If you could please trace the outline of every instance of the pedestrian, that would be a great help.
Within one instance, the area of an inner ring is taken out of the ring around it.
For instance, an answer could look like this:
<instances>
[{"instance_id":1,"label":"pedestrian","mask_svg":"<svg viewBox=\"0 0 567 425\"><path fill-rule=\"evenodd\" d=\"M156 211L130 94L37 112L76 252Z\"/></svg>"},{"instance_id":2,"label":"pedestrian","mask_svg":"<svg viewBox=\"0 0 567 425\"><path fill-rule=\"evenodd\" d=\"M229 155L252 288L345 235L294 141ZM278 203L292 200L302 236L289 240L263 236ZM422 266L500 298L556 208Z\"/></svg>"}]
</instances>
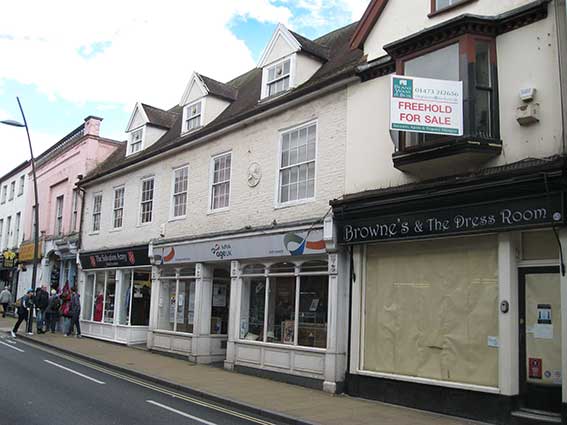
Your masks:
<instances>
[{"instance_id":1,"label":"pedestrian","mask_svg":"<svg viewBox=\"0 0 567 425\"><path fill-rule=\"evenodd\" d=\"M15 337L21 323L26 319L26 327L28 327L28 320L34 320L31 316L33 313L33 303L32 299L34 293L32 289L28 289L25 295L20 298L17 302L17 309L18 319L14 327L11 332L12 337L16 338ZM30 327L30 332L27 333L33 335Z\"/></svg>"},{"instance_id":2,"label":"pedestrian","mask_svg":"<svg viewBox=\"0 0 567 425\"><path fill-rule=\"evenodd\" d=\"M37 288L36 293L34 300L35 308L36 306L37 318L36 322L37 328L37 333L40 334L44 333L45 319L45 314L48 304L49 300L49 296L46 285L42 285L41 287Z\"/></svg>"},{"instance_id":3,"label":"pedestrian","mask_svg":"<svg viewBox=\"0 0 567 425\"><path fill-rule=\"evenodd\" d=\"M9 290L8 286L6 286L0 293L0 304L1 304L3 308L2 317L6 317L7 310L12 296L10 291Z\"/></svg>"},{"instance_id":4,"label":"pedestrian","mask_svg":"<svg viewBox=\"0 0 567 425\"><path fill-rule=\"evenodd\" d=\"M72 335L75 327L76 327L76 338L82 338L80 327L80 321L79 321L81 309L80 295L79 294L76 287L72 287L71 292L70 307L71 321L70 326L68 331L67 336Z\"/></svg>"},{"instance_id":5,"label":"pedestrian","mask_svg":"<svg viewBox=\"0 0 567 425\"><path fill-rule=\"evenodd\" d=\"M46 332L51 329L51 333L55 333L57 323L59 319L59 312L61 305L61 301L55 289L51 289L51 295L49 298L48 305L45 311L46 317Z\"/></svg>"},{"instance_id":6,"label":"pedestrian","mask_svg":"<svg viewBox=\"0 0 567 425\"><path fill-rule=\"evenodd\" d=\"M70 326L71 316L71 294L69 290L64 288L64 289L60 296L61 305L60 310L60 314L63 318L63 332L64 336L68 336Z\"/></svg>"}]
</instances>

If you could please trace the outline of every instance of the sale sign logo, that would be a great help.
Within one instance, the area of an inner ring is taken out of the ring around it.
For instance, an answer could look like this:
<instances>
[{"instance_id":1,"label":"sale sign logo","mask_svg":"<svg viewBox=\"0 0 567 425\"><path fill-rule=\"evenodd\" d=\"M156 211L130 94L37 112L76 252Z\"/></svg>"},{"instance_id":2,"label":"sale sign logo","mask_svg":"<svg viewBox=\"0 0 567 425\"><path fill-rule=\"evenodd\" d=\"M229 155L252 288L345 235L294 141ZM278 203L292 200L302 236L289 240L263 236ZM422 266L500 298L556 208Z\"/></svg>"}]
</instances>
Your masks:
<instances>
[{"instance_id":1,"label":"sale sign logo","mask_svg":"<svg viewBox=\"0 0 567 425\"><path fill-rule=\"evenodd\" d=\"M433 134L454 135L459 136L463 134L462 81L453 81L401 76L392 76L391 80L390 119L390 129L394 130Z\"/></svg>"}]
</instances>

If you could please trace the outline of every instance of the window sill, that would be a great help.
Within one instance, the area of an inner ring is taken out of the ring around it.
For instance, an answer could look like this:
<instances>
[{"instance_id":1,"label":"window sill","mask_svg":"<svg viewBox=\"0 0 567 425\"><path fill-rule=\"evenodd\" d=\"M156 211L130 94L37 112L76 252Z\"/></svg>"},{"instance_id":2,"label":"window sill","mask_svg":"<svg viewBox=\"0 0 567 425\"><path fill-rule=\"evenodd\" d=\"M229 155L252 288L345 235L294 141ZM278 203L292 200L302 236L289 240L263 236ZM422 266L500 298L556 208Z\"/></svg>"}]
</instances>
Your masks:
<instances>
[{"instance_id":1,"label":"window sill","mask_svg":"<svg viewBox=\"0 0 567 425\"><path fill-rule=\"evenodd\" d=\"M463 6L474 2L478 0L463 0L451 5L437 10L433 10L427 15L429 19L430 18L437 16L446 12L448 12Z\"/></svg>"},{"instance_id":2,"label":"window sill","mask_svg":"<svg viewBox=\"0 0 567 425\"><path fill-rule=\"evenodd\" d=\"M221 208L212 210L208 210L207 215L212 215L216 214L230 211L230 207L223 207L225 208Z\"/></svg>"},{"instance_id":3,"label":"window sill","mask_svg":"<svg viewBox=\"0 0 567 425\"><path fill-rule=\"evenodd\" d=\"M153 223L153 219L152 221L143 223L139 223L135 226L138 228L146 227L152 224Z\"/></svg>"},{"instance_id":4,"label":"window sill","mask_svg":"<svg viewBox=\"0 0 567 425\"><path fill-rule=\"evenodd\" d=\"M295 201L292 201L284 203L279 203L274 206L274 209L278 210L279 209L283 209L292 207L311 203L316 201L316 197L311 197L313 198L307 198Z\"/></svg>"},{"instance_id":5,"label":"window sill","mask_svg":"<svg viewBox=\"0 0 567 425\"><path fill-rule=\"evenodd\" d=\"M177 332L175 331L165 330L154 329L150 331L153 333L159 333L174 336L188 337L191 338L193 337L193 333L181 332Z\"/></svg>"},{"instance_id":6,"label":"window sill","mask_svg":"<svg viewBox=\"0 0 567 425\"><path fill-rule=\"evenodd\" d=\"M271 101L281 97L291 92L294 87L289 87L288 90L283 91L269 96L266 96L262 98L258 101L259 104L262 103L270 102Z\"/></svg>"},{"instance_id":7,"label":"window sill","mask_svg":"<svg viewBox=\"0 0 567 425\"><path fill-rule=\"evenodd\" d=\"M183 136L187 135L191 133L195 133L196 132L204 127L205 126L201 124L201 125L192 129L183 131L181 132L181 136Z\"/></svg>"},{"instance_id":8,"label":"window sill","mask_svg":"<svg viewBox=\"0 0 567 425\"><path fill-rule=\"evenodd\" d=\"M88 235L91 236L99 235L100 233L100 231L96 231L94 232L89 232Z\"/></svg>"},{"instance_id":9,"label":"window sill","mask_svg":"<svg viewBox=\"0 0 567 425\"><path fill-rule=\"evenodd\" d=\"M120 228L114 228L110 230L109 229L109 233L113 233L122 231L123 227L118 227Z\"/></svg>"},{"instance_id":10,"label":"window sill","mask_svg":"<svg viewBox=\"0 0 567 425\"><path fill-rule=\"evenodd\" d=\"M181 216L168 218L168 222L174 222L178 221L185 220L187 216L185 215Z\"/></svg>"},{"instance_id":11,"label":"window sill","mask_svg":"<svg viewBox=\"0 0 567 425\"><path fill-rule=\"evenodd\" d=\"M252 345L261 347L265 347L285 349L289 349L297 351L301 351L319 353L323 354L327 352L327 348L319 348L302 346L289 344L277 343L272 343L260 341L253 341L238 339L235 343L248 345Z\"/></svg>"}]
</instances>

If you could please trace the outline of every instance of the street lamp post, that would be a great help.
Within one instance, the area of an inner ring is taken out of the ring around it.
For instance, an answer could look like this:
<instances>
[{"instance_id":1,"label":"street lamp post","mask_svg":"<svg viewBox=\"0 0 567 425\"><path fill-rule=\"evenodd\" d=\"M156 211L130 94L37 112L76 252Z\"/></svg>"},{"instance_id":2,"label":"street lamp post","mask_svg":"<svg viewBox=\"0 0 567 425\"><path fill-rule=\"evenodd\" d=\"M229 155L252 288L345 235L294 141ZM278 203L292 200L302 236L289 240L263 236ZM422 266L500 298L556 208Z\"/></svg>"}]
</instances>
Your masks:
<instances>
[{"instance_id":1,"label":"street lamp post","mask_svg":"<svg viewBox=\"0 0 567 425\"><path fill-rule=\"evenodd\" d=\"M23 120L23 124L17 121L11 120L6 120L0 121L0 123L16 127L24 127L26 131L29 146L31 161L33 182L34 186L34 218L35 222L34 229L34 247L32 275L31 287L34 292L36 287L37 267L37 260L39 248L39 208L37 182L35 164L35 163L29 130L23 109L19 97L17 97L18 104ZM28 327L27 332L32 333L33 317L33 309L29 312Z\"/></svg>"}]
</instances>

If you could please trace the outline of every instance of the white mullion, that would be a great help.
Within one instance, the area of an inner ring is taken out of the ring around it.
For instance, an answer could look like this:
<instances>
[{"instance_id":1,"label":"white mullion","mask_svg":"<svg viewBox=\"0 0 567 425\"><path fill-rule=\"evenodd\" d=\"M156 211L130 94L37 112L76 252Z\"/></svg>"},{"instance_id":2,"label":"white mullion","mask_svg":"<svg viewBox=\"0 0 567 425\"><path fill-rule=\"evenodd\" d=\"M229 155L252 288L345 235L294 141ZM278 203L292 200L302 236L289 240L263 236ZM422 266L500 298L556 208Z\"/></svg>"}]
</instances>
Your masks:
<instances>
[{"instance_id":1,"label":"white mullion","mask_svg":"<svg viewBox=\"0 0 567 425\"><path fill-rule=\"evenodd\" d=\"M131 270L130 289L130 293L129 312L127 324L130 326L132 326L131 314L132 312L133 292L134 272L134 270Z\"/></svg>"},{"instance_id":2,"label":"white mullion","mask_svg":"<svg viewBox=\"0 0 567 425\"><path fill-rule=\"evenodd\" d=\"M179 272L177 272L176 285L175 292L175 296L174 315L174 327L173 331L177 333L177 313L179 298Z\"/></svg>"},{"instance_id":3,"label":"white mullion","mask_svg":"<svg viewBox=\"0 0 567 425\"><path fill-rule=\"evenodd\" d=\"M91 306L92 304L91 310L91 314L89 320L92 321L93 321L95 307L96 295L95 288L96 290L96 282L97 274L96 272L92 274L94 275L92 286L92 299ZM88 276L87 279L88 281Z\"/></svg>"},{"instance_id":4,"label":"white mullion","mask_svg":"<svg viewBox=\"0 0 567 425\"><path fill-rule=\"evenodd\" d=\"M103 302L102 319L101 323L105 323L106 302L106 295L108 276L109 271L106 271L105 274L104 284L103 297Z\"/></svg>"},{"instance_id":5,"label":"white mullion","mask_svg":"<svg viewBox=\"0 0 567 425\"><path fill-rule=\"evenodd\" d=\"M268 322L269 297L270 287L270 278L269 276L265 276L265 296L264 317L264 325L263 338L263 342L267 342Z\"/></svg>"},{"instance_id":6,"label":"white mullion","mask_svg":"<svg viewBox=\"0 0 567 425\"><path fill-rule=\"evenodd\" d=\"M294 341L293 345L296 346L298 345L298 338L299 316L299 304L301 284L300 281L300 276L296 275L295 289L296 289L295 299L294 320ZM296 274L300 269L296 267Z\"/></svg>"}]
</instances>

